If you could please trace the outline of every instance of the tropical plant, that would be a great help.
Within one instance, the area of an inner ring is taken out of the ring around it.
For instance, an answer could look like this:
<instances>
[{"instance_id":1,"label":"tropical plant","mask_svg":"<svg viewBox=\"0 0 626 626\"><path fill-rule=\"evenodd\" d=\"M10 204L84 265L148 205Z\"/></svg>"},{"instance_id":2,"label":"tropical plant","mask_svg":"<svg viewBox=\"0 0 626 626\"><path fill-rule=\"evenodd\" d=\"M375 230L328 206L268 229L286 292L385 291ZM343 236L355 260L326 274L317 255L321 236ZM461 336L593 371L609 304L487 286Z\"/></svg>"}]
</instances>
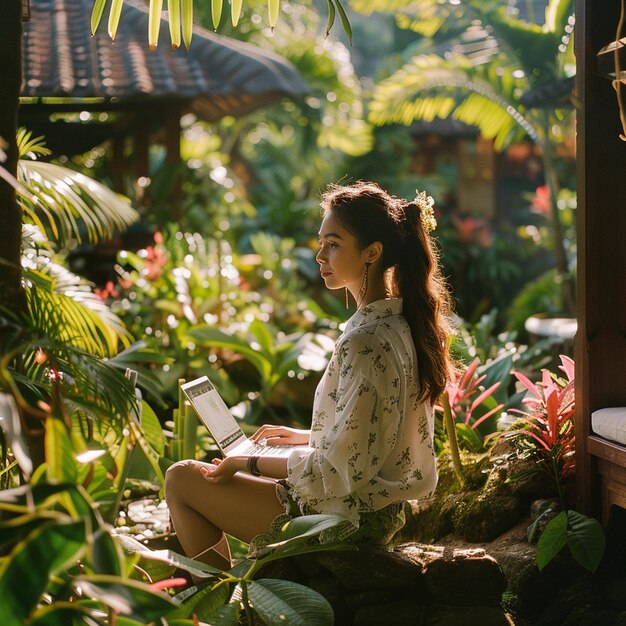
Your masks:
<instances>
[{"instance_id":1,"label":"tropical plant","mask_svg":"<svg viewBox=\"0 0 626 626\"><path fill-rule=\"evenodd\" d=\"M449 347L453 356L459 363L468 364L477 357L481 363L499 362L504 366L503 360L506 356L510 357L510 374L515 370L526 372L536 372L549 363L552 357L552 351L558 340L557 338L545 338L528 345L519 342L518 332L514 330L500 330L499 313L495 308L482 315L476 322L469 322L460 318L456 326L456 332ZM496 394L497 398L509 406L520 406L521 394L515 394L511 387L512 375L507 380Z\"/></svg>"},{"instance_id":2,"label":"tropical plant","mask_svg":"<svg viewBox=\"0 0 626 626\"><path fill-rule=\"evenodd\" d=\"M562 355L560 368L566 375L565 379L553 376L546 368L542 372L541 384L532 383L522 372L515 372L515 376L523 385L529 393L523 400L527 410L512 409L520 415L519 420L524 425L506 434L509 438L514 437L520 450L526 450L537 462L539 467L555 482L561 504L565 502L561 483L572 474L574 469L574 428L573 419L575 404L574 377L574 362L568 357Z\"/></svg>"},{"instance_id":3,"label":"tropical plant","mask_svg":"<svg viewBox=\"0 0 626 626\"><path fill-rule=\"evenodd\" d=\"M124 230L138 219L139 215L130 205L128 200L116 194L103 185L81 173L56 164L37 160L37 156L47 156L51 154L42 137L33 138L31 132L20 129L17 136L17 142L20 158L17 169L17 180L22 184L18 189L18 202L24 213L25 220L35 225L61 247L72 241L80 243L86 240L92 243L112 238L115 234Z\"/></svg>"},{"instance_id":4,"label":"tropical plant","mask_svg":"<svg viewBox=\"0 0 626 626\"><path fill-rule=\"evenodd\" d=\"M280 381L274 369L266 376L266 364L276 362L277 356L297 343L299 351L309 345L306 339L298 340L299 336L337 323L305 293L305 282L297 270L312 262L312 251L307 248L294 248L294 241L257 233L251 239L253 254L238 254L224 238L205 238L196 233L182 233L173 227L155 235L154 244L136 252L122 251L119 255L119 279L99 292L135 335L151 343L159 342L159 351L169 359L156 371L172 404L178 403L178 381L207 374L230 406L260 389L263 403L269 400L272 391ZM265 363L256 373L243 365L253 365L237 348L241 343L252 354L257 354L246 342L235 338L239 334L246 334L251 325L275 329L276 337L257 339L258 358ZM212 339L225 341L229 345L207 351L207 333L215 333ZM302 375L303 370L297 367L279 368L282 377ZM197 337L189 330L206 327ZM276 353L266 352L266 345Z\"/></svg>"},{"instance_id":5,"label":"tropical plant","mask_svg":"<svg viewBox=\"0 0 626 626\"><path fill-rule=\"evenodd\" d=\"M171 44L174 49L178 48L181 43L181 30L183 42L188 49L191 42L193 30L193 17L194 11L193 0L168 0L169 29ZM148 42L150 49L156 49L161 25L162 0L150 0L149 7L149 19ZM330 31L338 14L344 30L351 39L351 27L343 6L340 0L329 0L326 33ZM123 0L112 0L109 13L108 26L109 35L114 40L120 22ZM108 0L95 0L92 12L91 27L92 35L97 30ZM269 0L267 6L269 27L273 30L277 22L280 10L280 0ZM215 0L211 5L211 16L213 28L217 30L222 16L223 0ZM236 28L240 18L243 4L242 0L236 0L231 3L230 19L232 23Z\"/></svg>"},{"instance_id":6,"label":"tropical plant","mask_svg":"<svg viewBox=\"0 0 626 626\"><path fill-rule=\"evenodd\" d=\"M21 268L26 298L26 309L21 316L7 311L2 313L2 353L0 357L0 388L11 393L17 403L22 430L26 436L36 467L43 462L41 421L46 418L38 404L55 406L67 422L77 418L79 432L100 433L110 428L121 435L134 390L124 380L124 370L137 360L160 359L157 353L147 358L145 346L131 343L133 339L120 320L95 294L90 283L68 271L50 239L60 244L87 239L96 241L124 228L138 217L126 200L119 198L97 183L68 169L34 161L34 156L48 153L40 137L33 140L27 132L19 132L18 142L23 157L18 164L17 194L28 222L23 226ZM147 370L142 369L139 382L154 395L158 397L158 382Z\"/></svg>"},{"instance_id":7,"label":"tropical plant","mask_svg":"<svg viewBox=\"0 0 626 626\"><path fill-rule=\"evenodd\" d=\"M528 393L523 402L528 409L515 411L520 415L518 423L510 430L503 433L506 438L513 441L519 455L532 459L539 470L544 472L554 482L558 495L558 505L547 506L528 529L529 540L535 540L541 527L549 520L539 537L537 545L537 564L541 570L566 546L579 564L591 571L596 571L604 552L605 542L603 531L598 521L569 508L563 488L564 482L573 474L575 466L574 451L575 436L573 419L575 406L575 392L574 385L575 373L574 362L569 357L561 356L561 368L566 378L556 376L547 370L543 370L541 382L536 384L519 372L514 373Z\"/></svg>"},{"instance_id":8,"label":"tropical plant","mask_svg":"<svg viewBox=\"0 0 626 626\"><path fill-rule=\"evenodd\" d=\"M460 451L460 446L475 453L484 449L484 440L478 428L503 408L504 404L497 404L492 394L500 387L501 381L497 381L487 387L481 385L487 377L486 373L479 376L477 372L480 361L476 357L458 377L449 382L435 407L435 411L439 418L436 428L435 441L440 450L444 447L444 440L447 439L454 471L460 484L464 483L464 475Z\"/></svg>"},{"instance_id":9,"label":"tropical plant","mask_svg":"<svg viewBox=\"0 0 626 626\"><path fill-rule=\"evenodd\" d=\"M165 577L164 585L175 570L182 570L194 576L199 582L178 594L175 599L180 603L179 616L195 615L206 622L236 626L242 616L250 625L258 620L268 624L281 623L327 626L333 623L333 611L327 600L320 594L312 589L291 581L258 577L258 573L271 562L288 557L330 551L353 551L357 547L339 539L341 532L349 523L343 516L332 514L301 516L285 523L278 518L272 532L267 535L273 540L257 550L251 549L250 554L227 572L187 558L169 550L150 550L144 545L130 538L119 537L125 550L140 557L135 576L151 581Z\"/></svg>"},{"instance_id":10,"label":"tropical plant","mask_svg":"<svg viewBox=\"0 0 626 626\"><path fill-rule=\"evenodd\" d=\"M244 401L245 412L242 416L248 423L255 424L269 420L279 423L285 421L285 416L277 415L273 395L279 383L289 378L303 379L312 372L322 372L327 363L328 354L332 349L332 340L326 336L318 333L302 332L286 336L282 333L273 336L267 325L258 320L253 320L249 325L246 332L226 332L215 328L210 325L202 325L191 329L188 334L195 344L206 347L223 349L222 359L228 358L228 352L244 359L252 365L258 376L257 392L248 394L252 401ZM291 420L302 422L301 411L292 406L284 399Z\"/></svg>"},{"instance_id":11,"label":"tropical plant","mask_svg":"<svg viewBox=\"0 0 626 626\"><path fill-rule=\"evenodd\" d=\"M550 190L550 206L553 241L557 270L561 278L563 307L573 311L574 299L568 261L563 242L563 231L557 199L559 188L555 164L555 143L563 139L564 106L558 104L539 108L525 106L521 97L529 91L550 85L571 74L573 66L570 36L573 30L573 0L548 0L544 16L515 13L494 0L442 3L431 0L378 0L374 2L353 0L353 7L368 13L376 10L399 11L398 24L425 37L448 35L452 39L441 47L429 40L414 47L410 61L376 86L370 106L370 120L377 124L401 123L410 124L415 120L431 121L437 118L452 117L478 127L484 136L494 140L495 149L502 149L512 141L526 135L541 147L545 181Z\"/></svg>"},{"instance_id":12,"label":"tropical plant","mask_svg":"<svg viewBox=\"0 0 626 626\"><path fill-rule=\"evenodd\" d=\"M111 527L105 523L94 503L82 488L73 484L41 482L0 492L0 510L10 514L10 518L1 522L0 591L4 600L0 605L0 616L7 625L27 623L36 625L74 623L110 625L123 623L129 625L160 623L180 626L197 624L199 619L222 624L238 625L240 613L245 613L250 624L257 618L266 623L287 623L326 626L333 623L333 611L327 600L316 591L291 581L254 577L263 566L277 559L323 551L354 550L354 546L338 543L323 544L315 539L319 534L346 522L341 516L323 515L299 518L286 525L276 543L267 547L262 557L244 560L229 571L222 571L166 550L154 551L129 537L116 537ZM207 583L191 597L173 598L163 591L188 583L186 579L170 577L175 568L203 578ZM122 546L131 554L124 557Z\"/></svg>"}]
</instances>

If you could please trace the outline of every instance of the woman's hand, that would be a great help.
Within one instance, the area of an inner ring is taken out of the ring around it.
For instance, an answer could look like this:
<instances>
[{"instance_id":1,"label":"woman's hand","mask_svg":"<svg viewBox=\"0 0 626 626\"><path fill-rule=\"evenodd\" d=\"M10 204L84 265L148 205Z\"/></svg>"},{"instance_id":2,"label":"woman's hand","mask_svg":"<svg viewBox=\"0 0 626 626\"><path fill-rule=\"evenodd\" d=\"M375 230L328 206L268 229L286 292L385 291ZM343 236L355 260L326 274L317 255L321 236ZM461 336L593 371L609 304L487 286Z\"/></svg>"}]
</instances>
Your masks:
<instances>
[{"instance_id":1,"label":"woman's hand","mask_svg":"<svg viewBox=\"0 0 626 626\"><path fill-rule=\"evenodd\" d=\"M204 479L212 483L225 483L231 480L236 472L245 469L245 461L238 457L228 457L224 459L213 458L212 465L206 465L201 467L200 471Z\"/></svg>"},{"instance_id":2,"label":"woman's hand","mask_svg":"<svg viewBox=\"0 0 626 626\"><path fill-rule=\"evenodd\" d=\"M250 438L257 443L263 443L266 445L308 445L310 432L309 430L290 428L290 427L270 425L262 425Z\"/></svg>"}]
</instances>

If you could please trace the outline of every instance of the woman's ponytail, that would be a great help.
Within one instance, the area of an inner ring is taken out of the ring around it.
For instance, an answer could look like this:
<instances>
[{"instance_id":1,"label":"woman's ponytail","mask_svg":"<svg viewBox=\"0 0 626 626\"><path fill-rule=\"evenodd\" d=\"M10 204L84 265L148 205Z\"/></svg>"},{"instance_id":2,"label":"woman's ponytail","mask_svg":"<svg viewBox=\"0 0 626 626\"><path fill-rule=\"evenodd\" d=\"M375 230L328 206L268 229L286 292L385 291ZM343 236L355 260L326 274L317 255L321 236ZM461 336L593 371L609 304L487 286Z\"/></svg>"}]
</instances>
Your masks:
<instances>
[{"instance_id":1,"label":"woman's ponytail","mask_svg":"<svg viewBox=\"0 0 626 626\"><path fill-rule=\"evenodd\" d=\"M402 230L402 249L398 257L396 268L397 289L403 300L403 314L410 328L418 359L422 398L435 402L443 391L454 370L448 351L448 337L453 332L450 323L451 302L448 289L439 268L438 253L428 231L433 229L432 201L426 203L418 197L418 201L403 204L404 218L398 225Z\"/></svg>"},{"instance_id":2,"label":"woman's ponytail","mask_svg":"<svg viewBox=\"0 0 626 626\"><path fill-rule=\"evenodd\" d=\"M421 192L413 202L406 202L388 194L374 183L360 181L349 186L329 186L322 199L321 205L324 212L332 211L349 232L355 235L362 249L377 240L383 244L382 266L387 297L403 297L403 314L409 326L416 351L420 398L435 403L454 371L447 347L448 338L452 331L449 318L451 307L449 292L440 271L437 251L429 233L436 226L432 199Z\"/></svg>"}]
</instances>

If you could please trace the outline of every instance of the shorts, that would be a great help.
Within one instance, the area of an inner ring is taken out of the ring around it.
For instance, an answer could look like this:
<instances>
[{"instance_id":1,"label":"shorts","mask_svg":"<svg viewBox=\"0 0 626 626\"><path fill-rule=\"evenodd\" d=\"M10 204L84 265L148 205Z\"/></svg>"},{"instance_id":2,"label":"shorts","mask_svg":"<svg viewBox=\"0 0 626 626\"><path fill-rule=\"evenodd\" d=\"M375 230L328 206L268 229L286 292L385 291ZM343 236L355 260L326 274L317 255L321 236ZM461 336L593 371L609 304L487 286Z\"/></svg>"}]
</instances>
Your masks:
<instances>
[{"instance_id":1,"label":"shorts","mask_svg":"<svg viewBox=\"0 0 626 626\"><path fill-rule=\"evenodd\" d=\"M373 545L386 545L390 543L396 534L406 523L405 507L407 502L400 501L392 503L377 511L361 511L358 527L347 521L345 527L339 526L328 538L320 537L320 542L325 543L330 540L336 541L341 540L350 543L367 543ZM276 483L276 494L285 511L285 516L280 517L286 521L305 515L320 514L306 503L298 499L291 486L286 480L282 479Z\"/></svg>"}]
</instances>

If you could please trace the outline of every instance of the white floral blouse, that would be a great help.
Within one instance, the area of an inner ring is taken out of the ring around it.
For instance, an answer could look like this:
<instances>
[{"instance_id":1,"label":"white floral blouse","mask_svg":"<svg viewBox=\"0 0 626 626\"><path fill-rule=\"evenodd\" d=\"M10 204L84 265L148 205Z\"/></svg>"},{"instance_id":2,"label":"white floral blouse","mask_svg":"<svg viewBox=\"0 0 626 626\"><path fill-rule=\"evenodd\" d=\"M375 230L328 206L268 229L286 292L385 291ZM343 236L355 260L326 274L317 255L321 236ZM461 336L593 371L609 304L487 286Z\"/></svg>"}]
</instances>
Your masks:
<instances>
[{"instance_id":1,"label":"white floral blouse","mask_svg":"<svg viewBox=\"0 0 626 626\"><path fill-rule=\"evenodd\" d=\"M433 447L434 413L429 403L418 401L418 384L416 376L416 355L409 327L402 314L402 299L384 299L372 303L357 311L348 321L315 394L310 441L311 450L295 450L288 459L288 481L294 498L300 505L307 504L318 512L343 514L357 524L361 512L379 510L394 502L429 497L437 485L437 472Z\"/></svg>"}]
</instances>

